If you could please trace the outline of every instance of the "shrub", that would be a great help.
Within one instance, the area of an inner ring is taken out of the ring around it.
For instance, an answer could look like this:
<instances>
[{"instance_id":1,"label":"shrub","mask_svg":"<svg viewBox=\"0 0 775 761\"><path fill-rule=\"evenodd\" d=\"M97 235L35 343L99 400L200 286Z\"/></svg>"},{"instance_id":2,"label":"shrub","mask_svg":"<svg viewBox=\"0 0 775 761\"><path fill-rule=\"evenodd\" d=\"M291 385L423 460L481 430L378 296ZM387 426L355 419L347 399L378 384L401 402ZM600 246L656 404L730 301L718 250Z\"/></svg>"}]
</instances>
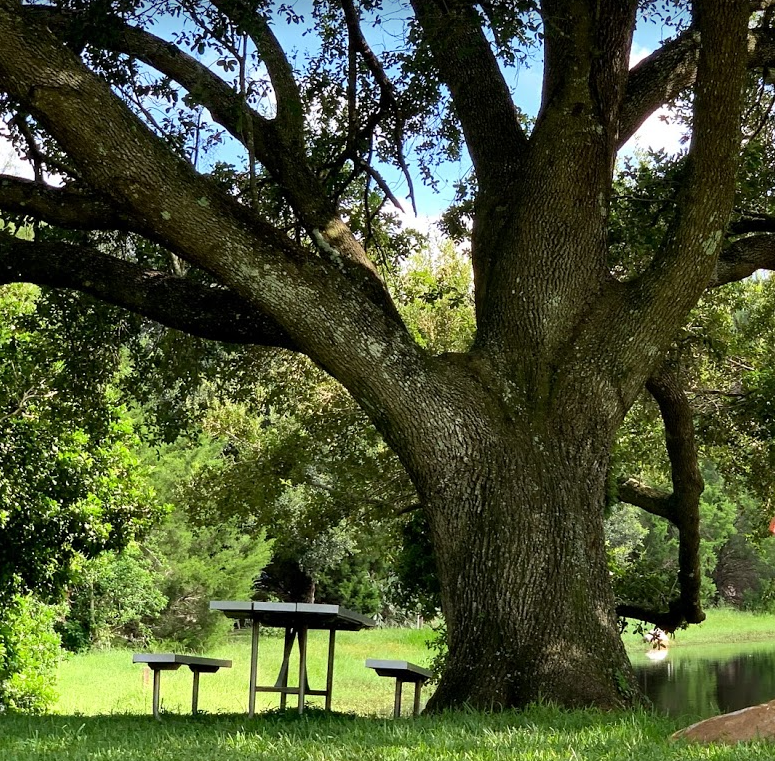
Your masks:
<instances>
[{"instance_id":1,"label":"shrub","mask_svg":"<svg viewBox=\"0 0 775 761\"><path fill-rule=\"evenodd\" d=\"M0 711L41 713L50 708L56 698L55 685L55 673L60 655L60 639L54 628L54 622L60 611L58 607L44 604L31 595L16 597L5 606L0 617Z\"/></svg>"},{"instance_id":2,"label":"shrub","mask_svg":"<svg viewBox=\"0 0 775 761\"><path fill-rule=\"evenodd\" d=\"M121 552L107 552L86 563L78 576L77 583L71 587L69 598L70 609L66 620L57 626L66 648L73 651L85 650L91 646L130 645L144 645L150 637L149 625L166 605L167 599L159 590L162 576L156 567L158 563L155 557L143 551L136 542Z\"/></svg>"}]
</instances>

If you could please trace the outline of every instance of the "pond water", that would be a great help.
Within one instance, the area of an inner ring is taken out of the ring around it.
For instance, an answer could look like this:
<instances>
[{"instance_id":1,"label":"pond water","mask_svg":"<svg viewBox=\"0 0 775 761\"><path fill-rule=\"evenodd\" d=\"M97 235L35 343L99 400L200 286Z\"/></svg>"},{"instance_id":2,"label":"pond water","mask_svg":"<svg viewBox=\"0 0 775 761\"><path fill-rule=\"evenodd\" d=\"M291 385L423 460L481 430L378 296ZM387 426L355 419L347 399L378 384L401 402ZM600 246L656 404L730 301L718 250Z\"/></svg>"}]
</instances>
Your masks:
<instances>
[{"instance_id":1,"label":"pond water","mask_svg":"<svg viewBox=\"0 0 775 761\"><path fill-rule=\"evenodd\" d=\"M664 660L652 661L643 653L631 657L641 686L658 711L674 716L697 719L728 712L775 699L775 643L716 648L698 646L669 650Z\"/></svg>"}]
</instances>

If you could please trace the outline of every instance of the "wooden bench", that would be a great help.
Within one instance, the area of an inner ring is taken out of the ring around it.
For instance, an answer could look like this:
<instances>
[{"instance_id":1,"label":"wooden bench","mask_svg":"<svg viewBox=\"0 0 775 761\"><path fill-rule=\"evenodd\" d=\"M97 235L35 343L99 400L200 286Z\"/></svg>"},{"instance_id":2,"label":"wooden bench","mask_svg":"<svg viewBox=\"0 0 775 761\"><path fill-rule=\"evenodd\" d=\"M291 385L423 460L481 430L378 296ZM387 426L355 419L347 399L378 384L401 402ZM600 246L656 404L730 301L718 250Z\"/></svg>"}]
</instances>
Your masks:
<instances>
[{"instance_id":1,"label":"wooden bench","mask_svg":"<svg viewBox=\"0 0 775 761\"><path fill-rule=\"evenodd\" d=\"M233 663L229 660L224 660L171 653L135 653L133 657L133 663L145 663L154 671L153 692L153 714L155 718L159 719L160 676L162 671L179 669L181 665L186 665L193 673L192 708L192 714L196 714L198 709L199 679L200 673L215 673L221 668L230 668Z\"/></svg>"},{"instance_id":2,"label":"wooden bench","mask_svg":"<svg viewBox=\"0 0 775 761\"><path fill-rule=\"evenodd\" d=\"M409 662L396 660L367 659L365 663L367 668L373 668L379 676L391 677L396 679L394 707L394 718L400 717L401 709L402 687L405 682L415 683L413 710L413 716L418 716L420 707L420 696L422 685L433 676L432 671Z\"/></svg>"}]
</instances>

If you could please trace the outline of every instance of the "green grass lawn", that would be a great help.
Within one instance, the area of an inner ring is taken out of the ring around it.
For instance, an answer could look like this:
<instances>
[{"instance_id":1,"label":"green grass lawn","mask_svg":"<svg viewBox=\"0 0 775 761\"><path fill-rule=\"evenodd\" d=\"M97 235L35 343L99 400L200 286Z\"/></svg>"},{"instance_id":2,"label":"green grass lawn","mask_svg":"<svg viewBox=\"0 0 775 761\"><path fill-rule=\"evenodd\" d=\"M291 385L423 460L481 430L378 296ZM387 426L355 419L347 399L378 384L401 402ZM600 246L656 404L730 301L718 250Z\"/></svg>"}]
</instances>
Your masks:
<instances>
[{"instance_id":1,"label":"green grass lawn","mask_svg":"<svg viewBox=\"0 0 775 761\"><path fill-rule=\"evenodd\" d=\"M706 759L719 761L773 759L773 747L766 743L752 743L741 746L695 746L669 741L675 723L643 712L630 713L570 712L539 706L526 711L495 714L462 713L397 720L309 712L300 718L293 710L282 715L267 713L248 721L244 715L223 715L198 717L168 716L157 722L149 716L89 716L5 717L0 720L0 757L6 761L230 761L392 761L418 759L425 761L574 761L652 761Z\"/></svg>"},{"instance_id":2,"label":"green grass lawn","mask_svg":"<svg viewBox=\"0 0 775 761\"><path fill-rule=\"evenodd\" d=\"M388 715L392 713L394 681L378 677L373 670L365 668L364 661L369 657L403 659L425 666L432 656L425 643L432 634L429 630L405 629L380 629L358 632L337 632L334 674L333 709L349 713ZM60 698L55 711L62 714L150 713L152 699L152 673L146 666L132 663L131 653L119 649L72 656L60 666L58 686ZM199 709L211 713L238 713L247 711L249 678L250 635L246 632L232 637L223 646L208 652L209 656L232 660L233 666L213 674L202 674L200 682ZM181 667L178 671L163 672L161 679L162 709L177 714L190 711L192 674L187 667ZM259 684L275 683L282 658L283 637L266 635L262 629L259 648ZM308 644L308 669L310 685L313 689L324 687L328 639L328 632L310 630ZM266 710L279 707L278 694L258 693L256 710ZM297 684L298 661L291 660L290 683ZM308 704L323 706L323 697L308 697ZM405 704L411 705L411 686L406 686ZM295 705L296 696L290 696L288 706Z\"/></svg>"},{"instance_id":3,"label":"green grass lawn","mask_svg":"<svg viewBox=\"0 0 775 761\"><path fill-rule=\"evenodd\" d=\"M124 651L97 652L70 658L61 665L58 687L61 695L55 714L43 717L0 716L0 760L9 761L76 759L86 761L217 761L221 759L309 761L435 759L561 761L580 759L592 761L686 759L775 759L775 748L766 742L735 746L693 746L668 739L681 723L647 712L605 713L594 711L565 712L548 706L491 715L468 712L392 720L393 683L362 666L367 657L398 658L426 665L431 657L425 645L429 631L388 629L338 634L332 715L313 709L298 717L293 697L289 698L290 711L278 712L276 695L258 695L261 714L247 720L249 637L239 634L208 655L234 660L234 668L201 677L199 717L190 717L191 673L185 668L162 675L162 721L151 718L151 680L142 665L131 663L131 653ZM670 646L687 650L728 643L775 641L775 618L711 610L707 623L680 633ZM261 683L273 683L281 659L282 637L261 635ZM310 681L313 688L323 683L327 634L313 631L310 635ZM625 634L625 644L634 655L645 650L641 639ZM411 705L410 687L406 688L405 709ZM310 698L310 703L319 705L322 699Z\"/></svg>"}]
</instances>

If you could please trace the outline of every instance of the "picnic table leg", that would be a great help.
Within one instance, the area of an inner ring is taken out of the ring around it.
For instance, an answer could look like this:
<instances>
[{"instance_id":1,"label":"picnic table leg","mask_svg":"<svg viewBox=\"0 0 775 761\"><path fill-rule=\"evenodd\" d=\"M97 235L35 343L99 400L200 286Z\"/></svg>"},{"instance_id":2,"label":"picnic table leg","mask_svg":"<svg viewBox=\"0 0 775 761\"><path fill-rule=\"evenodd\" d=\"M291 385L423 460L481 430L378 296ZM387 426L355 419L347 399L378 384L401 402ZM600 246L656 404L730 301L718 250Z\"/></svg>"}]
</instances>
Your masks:
<instances>
[{"instance_id":1,"label":"picnic table leg","mask_svg":"<svg viewBox=\"0 0 775 761\"><path fill-rule=\"evenodd\" d=\"M396 683L394 703L394 718L399 718L401 713L401 709L402 691L403 683L400 678L396 678Z\"/></svg>"},{"instance_id":2,"label":"picnic table leg","mask_svg":"<svg viewBox=\"0 0 775 761\"><path fill-rule=\"evenodd\" d=\"M200 676L200 671L192 669L193 676L192 699L192 715L196 715L198 711L199 680Z\"/></svg>"},{"instance_id":3,"label":"picnic table leg","mask_svg":"<svg viewBox=\"0 0 775 761\"><path fill-rule=\"evenodd\" d=\"M326 686L326 690L325 711L331 711L333 676L334 662L335 638L336 630L331 628L329 639L328 660Z\"/></svg>"},{"instance_id":4,"label":"picnic table leg","mask_svg":"<svg viewBox=\"0 0 775 761\"><path fill-rule=\"evenodd\" d=\"M255 713L256 690L258 675L258 658L259 636L260 624L256 621L252 621L252 636L250 674L249 701L248 714L249 718L253 718Z\"/></svg>"},{"instance_id":5,"label":"picnic table leg","mask_svg":"<svg viewBox=\"0 0 775 761\"><path fill-rule=\"evenodd\" d=\"M288 626L285 631L284 648L283 660L281 666L275 686L281 690L280 697L280 710L286 709L287 693L283 691L288 685L289 663L295 638L297 633L293 626Z\"/></svg>"},{"instance_id":6,"label":"picnic table leg","mask_svg":"<svg viewBox=\"0 0 775 761\"><path fill-rule=\"evenodd\" d=\"M415 686L413 708L413 716L416 717L419 715L420 705L421 690L423 685L422 681L419 680L415 682Z\"/></svg>"},{"instance_id":7,"label":"picnic table leg","mask_svg":"<svg viewBox=\"0 0 775 761\"><path fill-rule=\"evenodd\" d=\"M298 631L300 661L299 666L299 692L298 711L301 715L304 710L306 688L308 690L306 663L307 637L308 629L306 625L301 625Z\"/></svg>"},{"instance_id":8,"label":"picnic table leg","mask_svg":"<svg viewBox=\"0 0 775 761\"><path fill-rule=\"evenodd\" d=\"M152 700L153 714L156 719L160 719L159 711L160 683L161 669L153 669L153 695Z\"/></svg>"}]
</instances>

